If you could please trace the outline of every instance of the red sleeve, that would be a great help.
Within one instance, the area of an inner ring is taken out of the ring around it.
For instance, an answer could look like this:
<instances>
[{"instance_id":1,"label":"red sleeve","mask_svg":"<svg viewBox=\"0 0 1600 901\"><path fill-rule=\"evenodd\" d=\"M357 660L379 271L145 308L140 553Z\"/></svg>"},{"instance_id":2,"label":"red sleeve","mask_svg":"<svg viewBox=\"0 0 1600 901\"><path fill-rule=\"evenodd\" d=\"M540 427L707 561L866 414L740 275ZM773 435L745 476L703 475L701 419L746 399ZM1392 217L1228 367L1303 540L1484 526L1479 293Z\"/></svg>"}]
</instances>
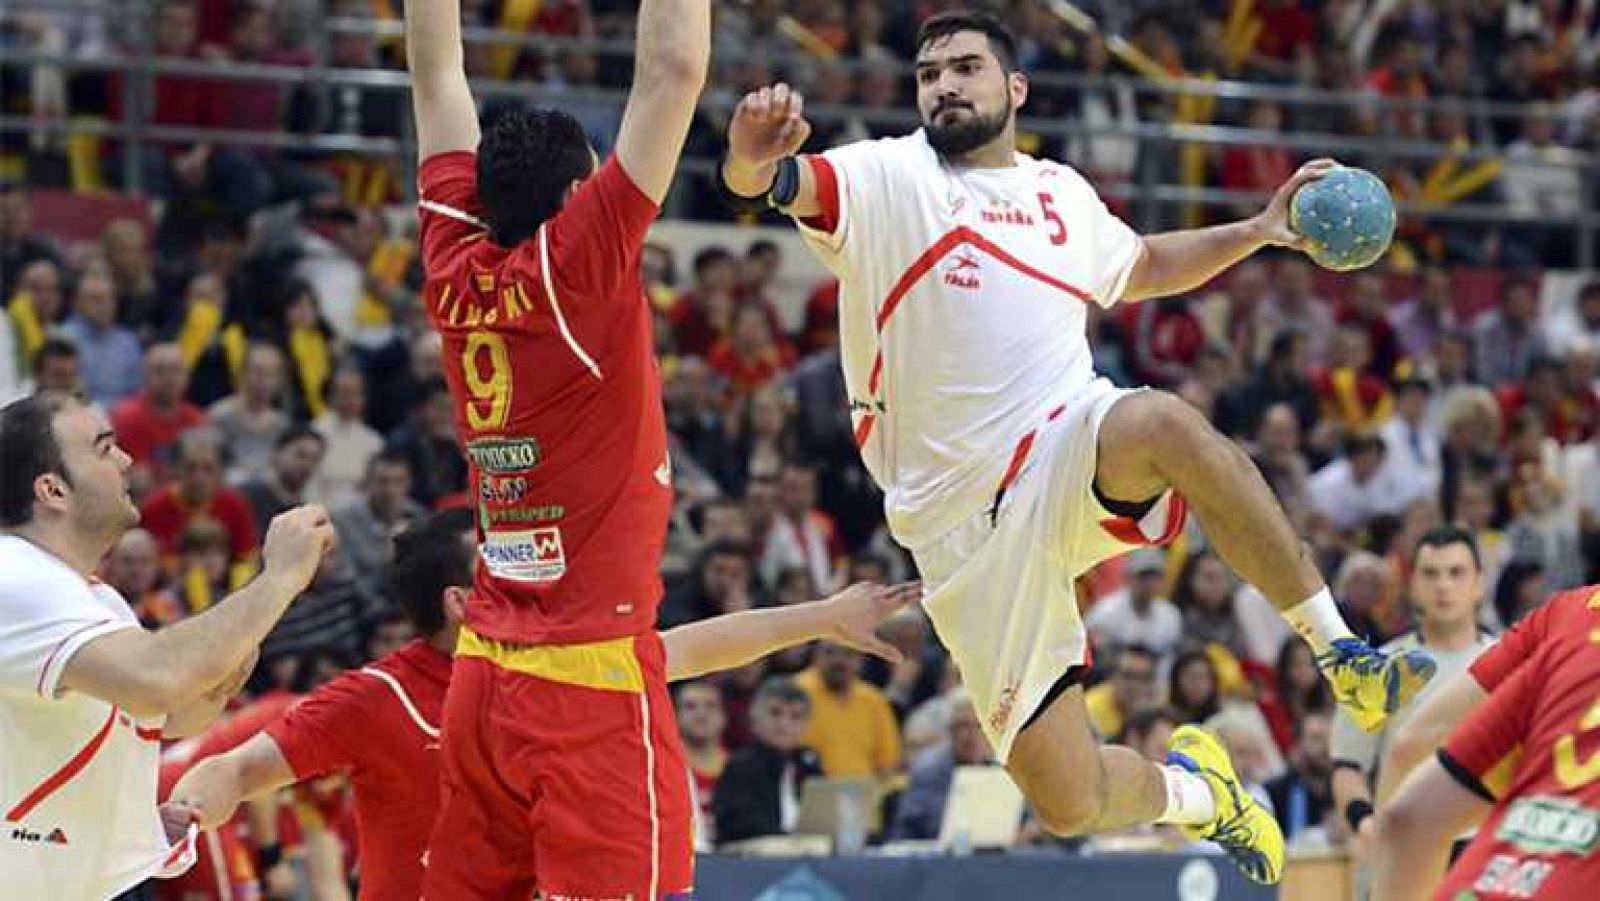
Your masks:
<instances>
[{"instance_id":1,"label":"red sleeve","mask_svg":"<svg viewBox=\"0 0 1600 901\"><path fill-rule=\"evenodd\" d=\"M832 235L838 227L840 219L840 200L837 174L831 163L822 155L809 155L803 158L806 163L810 165L816 185L817 200L823 211L819 215L802 220L807 227Z\"/></svg>"},{"instance_id":2,"label":"red sleeve","mask_svg":"<svg viewBox=\"0 0 1600 901\"><path fill-rule=\"evenodd\" d=\"M453 151L433 155L424 160L419 171L419 220L421 257L426 270L432 272L445 266L449 254L461 241L485 231L480 220L481 210L477 197L475 153L467 151Z\"/></svg>"},{"instance_id":3,"label":"red sleeve","mask_svg":"<svg viewBox=\"0 0 1600 901\"><path fill-rule=\"evenodd\" d=\"M319 688L264 731L275 741L298 780L354 766L359 760L359 749L376 740L381 747L382 740L365 715L374 705L369 689L372 679L354 672L348 672Z\"/></svg>"},{"instance_id":4,"label":"red sleeve","mask_svg":"<svg viewBox=\"0 0 1600 901\"><path fill-rule=\"evenodd\" d=\"M1448 771L1467 787L1490 800L1498 800L1507 789L1528 729L1528 719L1536 702L1545 675L1544 654L1518 669L1495 689L1488 701L1478 707L1456 729L1441 749L1440 759Z\"/></svg>"},{"instance_id":5,"label":"red sleeve","mask_svg":"<svg viewBox=\"0 0 1600 901\"><path fill-rule=\"evenodd\" d=\"M1544 641L1549 630L1549 622L1555 611L1576 592L1567 592L1556 596L1529 614L1502 635L1496 643L1479 655L1469 668L1470 673L1484 691L1491 693L1526 661L1530 658Z\"/></svg>"}]
</instances>

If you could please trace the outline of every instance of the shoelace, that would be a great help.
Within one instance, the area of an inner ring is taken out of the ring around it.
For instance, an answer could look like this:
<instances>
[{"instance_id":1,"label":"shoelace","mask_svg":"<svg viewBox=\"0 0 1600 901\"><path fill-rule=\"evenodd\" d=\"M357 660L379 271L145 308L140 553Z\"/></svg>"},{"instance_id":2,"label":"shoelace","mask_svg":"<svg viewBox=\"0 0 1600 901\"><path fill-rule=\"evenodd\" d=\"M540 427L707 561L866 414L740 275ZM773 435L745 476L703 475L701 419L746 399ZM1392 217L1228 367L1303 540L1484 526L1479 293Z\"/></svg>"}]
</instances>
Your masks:
<instances>
[{"instance_id":1,"label":"shoelace","mask_svg":"<svg viewBox=\"0 0 1600 901\"><path fill-rule=\"evenodd\" d=\"M1383 670L1387 662L1384 657L1362 642L1350 639L1340 639L1331 644L1329 651L1317 658L1317 664L1325 669L1336 666L1354 671L1359 675L1366 676L1377 674Z\"/></svg>"},{"instance_id":2,"label":"shoelace","mask_svg":"<svg viewBox=\"0 0 1600 901\"><path fill-rule=\"evenodd\" d=\"M1234 784L1214 771L1207 769L1201 769L1205 774L1226 788L1236 812L1232 817L1220 823L1207 835L1207 839L1221 845L1230 859L1253 875L1265 880L1267 865L1266 856L1250 847L1254 837L1248 826L1248 815L1255 800L1241 797Z\"/></svg>"}]
</instances>

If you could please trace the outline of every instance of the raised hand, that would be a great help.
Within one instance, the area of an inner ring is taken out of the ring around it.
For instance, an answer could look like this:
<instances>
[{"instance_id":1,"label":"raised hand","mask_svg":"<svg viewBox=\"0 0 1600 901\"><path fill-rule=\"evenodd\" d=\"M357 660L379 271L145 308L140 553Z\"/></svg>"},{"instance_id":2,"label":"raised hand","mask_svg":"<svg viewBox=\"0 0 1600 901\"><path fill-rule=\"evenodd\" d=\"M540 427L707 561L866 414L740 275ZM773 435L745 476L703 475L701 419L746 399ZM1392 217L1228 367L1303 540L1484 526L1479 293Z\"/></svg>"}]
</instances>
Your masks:
<instances>
[{"instance_id":1,"label":"raised hand","mask_svg":"<svg viewBox=\"0 0 1600 901\"><path fill-rule=\"evenodd\" d=\"M857 583L821 602L829 606L829 618L833 626L826 639L880 657L892 663L899 663L903 656L899 650L878 636L875 630L878 625L921 597L921 582L909 582L885 587L872 583Z\"/></svg>"},{"instance_id":2,"label":"raised hand","mask_svg":"<svg viewBox=\"0 0 1600 901\"><path fill-rule=\"evenodd\" d=\"M1256 219L1267 244L1304 250L1306 245L1305 239L1290 228L1290 208L1295 192L1305 184L1320 179L1339 165L1336 161L1326 158L1321 158L1305 163L1279 188L1266 208Z\"/></svg>"},{"instance_id":3,"label":"raised hand","mask_svg":"<svg viewBox=\"0 0 1600 901\"><path fill-rule=\"evenodd\" d=\"M766 166L797 153L811 134L811 125L803 117L804 96L781 82L775 85L750 92L737 105L728 133L730 163L750 168Z\"/></svg>"}]
</instances>

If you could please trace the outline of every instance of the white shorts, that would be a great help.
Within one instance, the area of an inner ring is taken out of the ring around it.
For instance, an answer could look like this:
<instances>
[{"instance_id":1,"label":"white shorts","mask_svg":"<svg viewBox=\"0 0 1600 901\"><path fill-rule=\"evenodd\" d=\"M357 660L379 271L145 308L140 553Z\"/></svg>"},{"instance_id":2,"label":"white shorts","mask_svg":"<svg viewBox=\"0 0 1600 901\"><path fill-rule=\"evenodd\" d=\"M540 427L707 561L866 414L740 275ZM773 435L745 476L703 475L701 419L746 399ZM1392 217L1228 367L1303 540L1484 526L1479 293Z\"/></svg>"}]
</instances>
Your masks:
<instances>
[{"instance_id":1,"label":"white shorts","mask_svg":"<svg viewBox=\"0 0 1600 901\"><path fill-rule=\"evenodd\" d=\"M1014 739L1050 690L1071 668L1090 665L1090 653L1075 590L1075 579L1097 564L1139 546L1169 543L1182 529L1185 515L1184 500L1169 491L1137 522L1108 512L1093 492L1099 427L1115 402L1133 393L1099 378L1019 441L1004 479L996 488L997 506L975 515L936 541L913 551L925 586L924 606L939 636L958 665L985 732L999 760L1007 761Z\"/></svg>"}]
</instances>

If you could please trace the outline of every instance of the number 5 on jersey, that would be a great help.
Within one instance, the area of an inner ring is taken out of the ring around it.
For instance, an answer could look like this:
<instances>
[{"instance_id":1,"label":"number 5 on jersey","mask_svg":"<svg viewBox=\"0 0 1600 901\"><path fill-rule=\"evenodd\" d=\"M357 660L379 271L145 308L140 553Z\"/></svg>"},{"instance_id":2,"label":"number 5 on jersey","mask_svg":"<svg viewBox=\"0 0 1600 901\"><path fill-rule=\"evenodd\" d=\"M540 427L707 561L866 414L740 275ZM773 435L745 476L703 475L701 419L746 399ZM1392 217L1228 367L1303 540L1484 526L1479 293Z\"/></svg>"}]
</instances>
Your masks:
<instances>
[{"instance_id":1,"label":"number 5 on jersey","mask_svg":"<svg viewBox=\"0 0 1600 901\"><path fill-rule=\"evenodd\" d=\"M508 351L503 336L492 332L478 331L469 333L462 354L462 368L465 385L472 399L465 407L468 426L476 432L504 429L509 414L512 391L512 382Z\"/></svg>"},{"instance_id":2,"label":"number 5 on jersey","mask_svg":"<svg viewBox=\"0 0 1600 901\"><path fill-rule=\"evenodd\" d=\"M1042 214L1050 225L1049 239L1053 245L1062 245L1066 243L1068 235L1066 224L1055 208L1055 199L1050 193L1040 192L1038 196Z\"/></svg>"}]
</instances>

